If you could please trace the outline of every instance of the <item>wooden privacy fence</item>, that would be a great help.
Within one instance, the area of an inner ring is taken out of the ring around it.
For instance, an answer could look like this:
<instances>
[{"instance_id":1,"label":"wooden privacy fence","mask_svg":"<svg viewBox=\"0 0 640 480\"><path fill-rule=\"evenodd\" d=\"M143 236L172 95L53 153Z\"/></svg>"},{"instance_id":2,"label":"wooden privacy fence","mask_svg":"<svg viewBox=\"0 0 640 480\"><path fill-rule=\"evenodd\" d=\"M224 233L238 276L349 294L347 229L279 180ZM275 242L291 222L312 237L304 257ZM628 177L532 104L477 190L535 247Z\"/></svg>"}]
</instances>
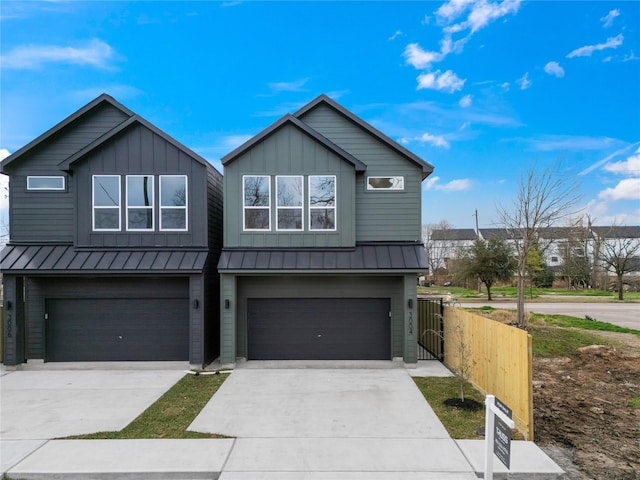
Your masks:
<instances>
[{"instance_id":1,"label":"wooden privacy fence","mask_svg":"<svg viewBox=\"0 0 640 480\"><path fill-rule=\"evenodd\" d=\"M494 395L512 409L515 426L524 436L526 440L533 440L532 342L532 337L526 331L471 313L460 308L444 307L445 364L454 371L460 372L461 358L466 358L469 381L485 394Z\"/></svg>"}]
</instances>

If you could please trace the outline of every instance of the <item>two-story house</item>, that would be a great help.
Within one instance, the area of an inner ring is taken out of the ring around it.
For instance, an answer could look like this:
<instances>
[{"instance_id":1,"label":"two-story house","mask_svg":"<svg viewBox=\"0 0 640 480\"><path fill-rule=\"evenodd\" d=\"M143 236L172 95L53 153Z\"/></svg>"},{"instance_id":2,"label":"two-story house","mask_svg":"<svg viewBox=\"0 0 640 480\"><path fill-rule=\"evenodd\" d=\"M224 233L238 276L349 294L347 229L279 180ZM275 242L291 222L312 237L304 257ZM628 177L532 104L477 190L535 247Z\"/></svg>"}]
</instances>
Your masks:
<instances>
[{"instance_id":1,"label":"two-story house","mask_svg":"<svg viewBox=\"0 0 640 480\"><path fill-rule=\"evenodd\" d=\"M10 241L1 254L1 269L4 276L4 364L14 365L29 361L54 361L183 360L200 367L217 357L219 345L219 277L215 269L220 254L222 231L222 175L204 159L109 96L103 94L1 162L0 171L10 177Z\"/></svg>"},{"instance_id":2,"label":"two-story house","mask_svg":"<svg viewBox=\"0 0 640 480\"><path fill-rule=\"evenodd\" d=\"M328 97L323 94L292 115L286 115L222 159L224 170L224 246L218 266L221 277L221 363L232 364L238 359L401 359L415 364L417 324L416 274L427 271L428 266L421 239L421 182L433 171L433 167Z\"/></svg>"}]
</instances>

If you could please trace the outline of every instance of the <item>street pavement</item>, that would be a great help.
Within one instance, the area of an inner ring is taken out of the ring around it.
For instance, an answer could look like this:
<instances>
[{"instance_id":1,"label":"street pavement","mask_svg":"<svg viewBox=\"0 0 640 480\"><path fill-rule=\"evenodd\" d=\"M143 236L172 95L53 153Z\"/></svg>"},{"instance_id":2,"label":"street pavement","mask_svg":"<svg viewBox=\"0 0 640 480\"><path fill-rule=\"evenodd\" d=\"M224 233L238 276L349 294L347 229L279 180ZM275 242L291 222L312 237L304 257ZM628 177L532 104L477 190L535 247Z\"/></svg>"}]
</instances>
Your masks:
<instances>
[{"instance_id":1,"label":"street pavement","mask_svg":"<svg viewBox=\"0 0 640 480\"><path fill-rule=\"evenodd\" d=\"M550 303L526 302L525 307L526 311L538 313L567 315L582 318L590 317L596 320L614 324L623 327L640 330L640 303L606 303L590 302L576 303L572 302L562 303L548 302ZM461 307L472 308L477 308L484 305L491 306L495 308L516 309L517 307L516 303L512 301L497 300L490 302L483 300L482 301L466 302L461 302Z\"/></svg>"},{"instance_id":2,"label":"street pavement","mask_svg":"<svg viewBox=\"0 0 640 480\"><path fill-rule=\"evenodd\" d=\"M334 366L292 363L276 368L260 368L259 362L240 363L188 429L196 431L221 433L233 437L226 439L154 440L51 440L57 437L94 429L117 430L130 421L183 375L182 369L135 372L118 370L2 371L2 472L13 478L40 480L51 478L94 479L180 479L219 478L223 480L270 479L335 480L342 479L473 480L482 465L484 443L480 441L453 441L409 375L451 376L450 372L437 361L423 362L415 369L408 369L400 362L354 366L337 362ZM533 442L514 442L510 478L556 479L562 471ZM39 411L57 407L64 421L55 422L55 415ZM5 411L11 412L11 420L5 425ZM136 389L145 399L144 403L136 398ZM114 414L111 424L103 419L110 416L107 412ZM135 408L127 409L128 402L136 404ZM496 472L507 473L497 464ZM37 425L52 421L54 426Z\"/></svg>"}]
</instances>

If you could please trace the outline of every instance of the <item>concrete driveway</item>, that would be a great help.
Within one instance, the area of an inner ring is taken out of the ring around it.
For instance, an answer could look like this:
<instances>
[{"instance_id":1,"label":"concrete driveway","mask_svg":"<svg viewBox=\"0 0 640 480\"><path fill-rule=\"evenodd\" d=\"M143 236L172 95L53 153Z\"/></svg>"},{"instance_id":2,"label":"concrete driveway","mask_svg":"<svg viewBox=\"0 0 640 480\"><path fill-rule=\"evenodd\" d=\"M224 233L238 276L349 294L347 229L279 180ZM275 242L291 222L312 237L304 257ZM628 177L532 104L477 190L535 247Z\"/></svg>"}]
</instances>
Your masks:
<instances>
[{"instance_id":1,"label":"concrete driveway","mask_svg":"<svg viewBox=\"0 0 640 480\"><path fill-rule=\"evenodd\" d=\"M8 371L0 378L2 419L0 425L0 436L2 440L48 439L104 431L115 431L124 428L184 375L183 370L78 370Z\"/></svg>"}]
</instances>

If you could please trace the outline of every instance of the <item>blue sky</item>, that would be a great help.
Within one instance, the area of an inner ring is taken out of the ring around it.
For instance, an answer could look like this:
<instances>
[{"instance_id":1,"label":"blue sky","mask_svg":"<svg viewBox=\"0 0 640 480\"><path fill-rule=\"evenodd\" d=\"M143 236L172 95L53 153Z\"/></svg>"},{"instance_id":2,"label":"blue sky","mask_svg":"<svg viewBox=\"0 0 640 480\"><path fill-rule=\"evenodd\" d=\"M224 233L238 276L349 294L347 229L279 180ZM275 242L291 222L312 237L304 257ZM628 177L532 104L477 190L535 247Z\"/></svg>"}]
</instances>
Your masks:
<instances>
[{"instance_id":1,"label":"blue sky","mask_svg":"<svg viewBox=\"0 0 640 480\"><path fill-rule=\"evenodd\" d=\"M69 1L23 2L1 1L0 155L15 151L104 91L213 163L220 170L219 158L287 113L292 112L324 92L435 166L435 171L423 184L423 223L435 223L445 219L458 228L473 227L477 208L480 227L496 226L495 205L513 200L520 176L533 162L540 168L563 160L566 177L578 179L582 192L581 207L598 223L640 224L640 2L451 0L447 2L335 2L87 2Z\"/></svg>"}]
</instances>

